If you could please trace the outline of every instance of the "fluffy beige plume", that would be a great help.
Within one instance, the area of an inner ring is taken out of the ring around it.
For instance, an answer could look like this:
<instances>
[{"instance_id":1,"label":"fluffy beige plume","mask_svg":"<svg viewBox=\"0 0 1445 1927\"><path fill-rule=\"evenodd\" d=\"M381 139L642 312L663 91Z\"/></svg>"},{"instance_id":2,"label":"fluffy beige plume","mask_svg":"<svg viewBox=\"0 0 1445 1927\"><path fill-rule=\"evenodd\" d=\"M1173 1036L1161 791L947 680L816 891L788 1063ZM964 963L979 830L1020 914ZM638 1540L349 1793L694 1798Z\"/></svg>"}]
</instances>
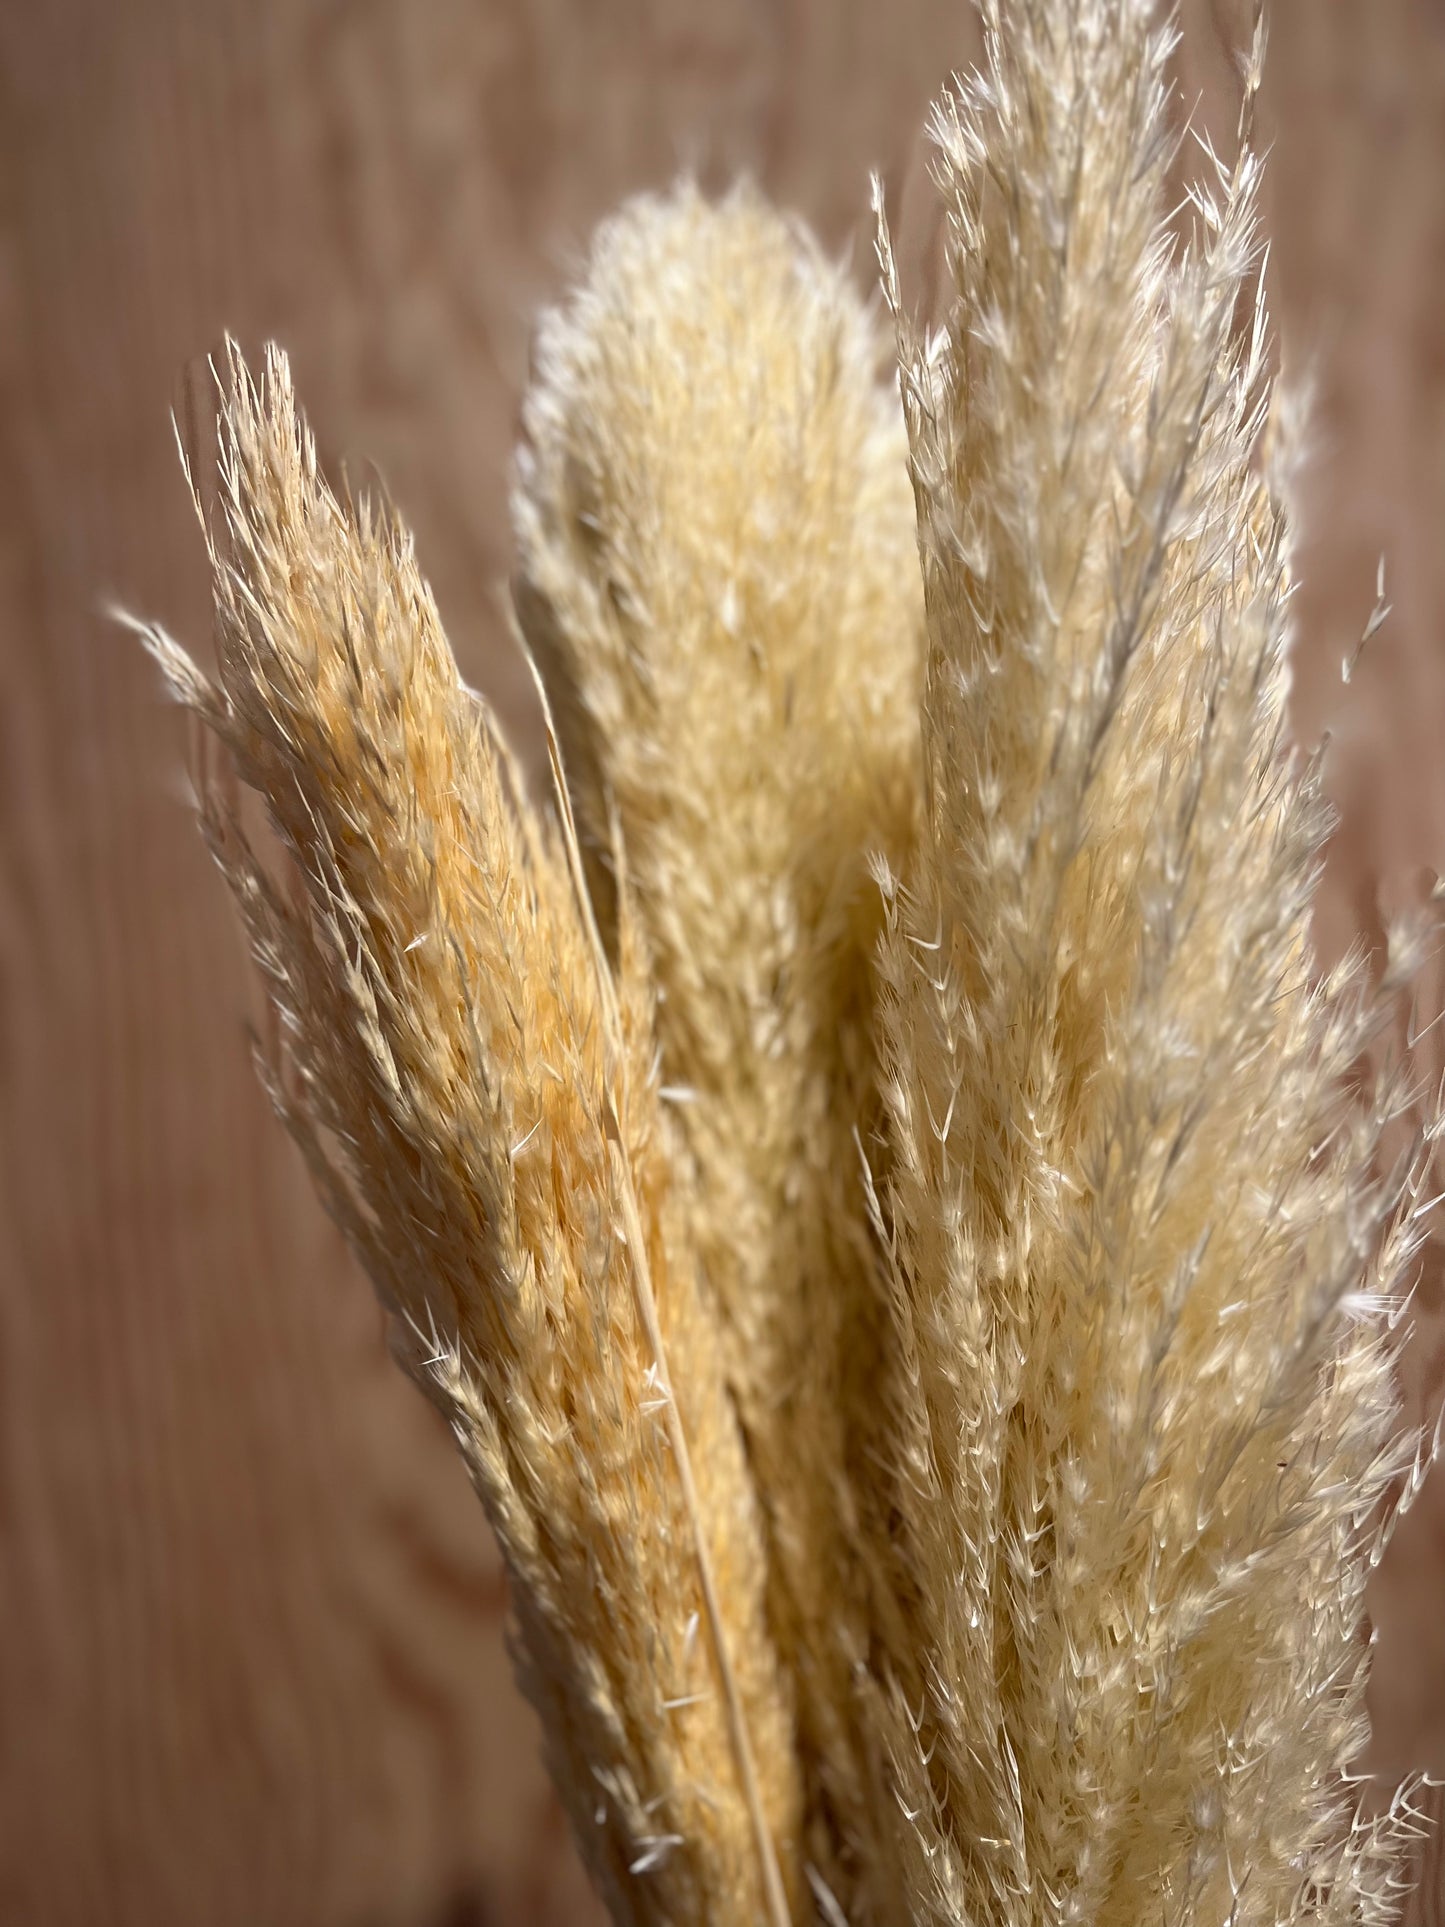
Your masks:
<instances>
[{"instance_id":1,"label":"fluffy beige plume","mask_svg":"<svg viewBox=\"0 0 1445 1927\"><path fill-rule=\"evenodd\" d=\"M936 116L954 305L937 340L902 350L930 641L922 716L926 815L917 859L889 896L884 955L889 1167L879 1200L893 1278L902 1573L917 1632L920 1683L884 1704L899 1776L898 1854L917 1918L977 1922L1385 1920L1406 1823L1356 1824L1347 1773L1364 1737L1362 1591L1395 1455L1385 1320L1414 1246L1414 1157L1380 1182L1375 1154L1398 1089L1355 1102L1351 1078L1373 1014L1354 970L1313 986L1307 920L1327 820L1315 773L1282 747L1287 588L1285 511L1257 462L1267 396L1262 323L1235 328L1255 253L1253 154L1197 196L1194 242L1175 250L1163 225L1167 35L1142 0L1001 0L986 6L986 65Z\"/></svg>"},{"instance_id":2,"label":"fluffy beige plume","mask_svg":"<svg viewBox=\"0 0 1445 1927\"><path fill-rule=\"evenodd\" d=\"M854 1134L875 1122L872 961L880 910L865 867L870 850L903 859L917 809L917 710L922 614L905 438L895 381L881 382L879 329L848 281L807 238L745 189L713 207L685 184L666 198L636 201L600 232L584 284L541 328L514 501L520 619L554 694L601 901L614 837L619 837L657 975L662 1064L697 1171L696 1254L729 1324L729 1373L771 1533L774 1631L796 1675L806 1760L825 1809L813 1846L839 1902L855 1918L882 1806L856 1714L856 1676L870 1658L865 1510L879 1306ZM906 1897L894 1892L865 1904L905 1918Z\"/></svg>"},{"instance_id":3,"label":"fluffy beige plume","mask_svg":"<svg viewBox=\"0 0 1445 1927\"><path fill-rule=\"evenodd\" d=\"M563 839L544 833L514 790L491 721L460 681L407 537L367 505L342 506L318 477L313 443L297 422L286 361L273 352L258 389L233 357L223 405L220 526L212 535L219 677L214 686L162 635L150 638L174 689L214 730L245 782L263 795L297 882L286 889L252 855L235 815L214 801L209 827L281 1023L279 1057L266 1068L276 1101L383 1298L411 1331L410 1362L445 1410L509 1561L523 1666L579 1841L617 1921L786 1921L799 1891L800 1794L788 1704L765 1621L761 1526L684 1229L687 1213L654 1083L651 994L624 904L614 976L587 929Z\"/></svg>"}]
</instances>

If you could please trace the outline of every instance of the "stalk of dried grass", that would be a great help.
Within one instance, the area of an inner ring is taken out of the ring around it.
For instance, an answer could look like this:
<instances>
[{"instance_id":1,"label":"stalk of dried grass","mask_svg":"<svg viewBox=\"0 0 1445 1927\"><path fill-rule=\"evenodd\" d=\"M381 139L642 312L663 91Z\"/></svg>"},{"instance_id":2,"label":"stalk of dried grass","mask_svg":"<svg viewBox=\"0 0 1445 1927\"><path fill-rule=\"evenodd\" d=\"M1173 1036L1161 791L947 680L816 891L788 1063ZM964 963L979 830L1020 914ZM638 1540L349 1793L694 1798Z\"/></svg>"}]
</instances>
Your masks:
<instances>
[{"instance_id":1,"label":"stalk of dried grass","mask_svg":"<svg viewBox=\"0 0 1445 1927\"><path fill-rule=\"evenodd\" d=\"M683 1225L688 1215L659 1108L646 963L623 899L614 978L580 911L564 837L543 830L517 792L490 717L461 683L406 535L366 503L342 506L318 477L313 443L297 421L285 358L272 352L258 387L233 355L224 392L221 525L211 534L219 673L213 684L159 631L148 636L174 691L214 732L244 781L263 796L297 887L283 888L252 851L235 813L212 793L206 829L243 914L279 1025L280 1049L262 1071L330 1206L409 1337L405 1357L444 1410L509 1561L524 1678L542 1715L552 1768L601 1891L619 1921L786 1919L797 1892L800 1809L790 1710L763 1614L764 1562L757 1510Z\"/></svg>"},{"instance_id":2,"label":"stalk of dried grass","mask_svg":"<svg viewBox=\"0 0 1445 1927\"><path fill-rule=\"evenodd\" d=\"M1176 248L1163 221L1167 33L1139 0L1007 0L985 7L987 65L940 109L935 128L950 219L951 310L939 341L901 350L930 634L922 719L926 824L914 869L893 880L884 954L890 1168L879 1206L893 1276L904 1581L914 1602L924 1692L885 1704L904 1793L899 1848L923 1918L1111 1922L1386 1918L1406 1830L1399 1814L1356 1826L1346 1777L1364 1739L1362 1595L1379 1508L1398 1469L1386 1324L1412 1257L1422 1141L1382 1180L1376 1157L1400 1084L1351 1104L1355 1065L1379 1013L1354 966L1312 983L1307 920L1328 821L1317 775L1284 747L1289 531L1277 480L1257 463L1268 398L1263 316L1234 327L1255 257L1257 161L1249 150L1195 195L1196 239Z\"/></svg>"},{"instance_id":3,"label":"stalk of dried grass","mask_svg":"<svg viewBox=\"0 0 1445 1927\"><path fill-rule=\"evenodd\" d=\"M902 421L895 392L881 384L879 330L848 282L808 240L745 188L711 207L686 183L666 198L637 200L599 233L584 284L541 327L514 498L520 618L558 707L599 899L610 901L613 843L623 848L658 982L662 1064L696 1173L695 1251L727 1321L729 1373L770 1533L773 1627L796 1680L806 1767L824 1802L812 1846L830 1887L850 1915L859 1864L873 1859L880 1804L854 1700L870 1646L866 1512L878 1300L853 1136L875 1123L871 966L880 908L865 867L870 849L901 861L915 826L921 611Z\"/></svg>"}]
</instances>

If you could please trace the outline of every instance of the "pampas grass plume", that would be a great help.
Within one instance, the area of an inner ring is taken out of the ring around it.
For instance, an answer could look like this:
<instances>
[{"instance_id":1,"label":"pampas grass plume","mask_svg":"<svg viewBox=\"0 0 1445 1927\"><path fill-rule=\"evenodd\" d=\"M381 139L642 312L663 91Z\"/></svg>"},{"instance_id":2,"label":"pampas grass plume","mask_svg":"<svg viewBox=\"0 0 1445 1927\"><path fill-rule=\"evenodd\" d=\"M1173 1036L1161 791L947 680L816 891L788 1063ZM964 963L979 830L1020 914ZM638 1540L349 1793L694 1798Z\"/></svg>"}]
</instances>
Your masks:
<instances>
[{"instance_id":1,"label":"pampas grass plume","mask_svg":"<svg viewBox=\"0 0 1445 1927\"><path fill-rule=\"evenodd\" d=\"M262 1070L329 1203L409 1337L408 1360L442 1406L508 1558L526 1682L543 1720L552 1768L602 1892L621 1921L782 1916L800 1819L790 1711L763 1618L764 1567L759 1518L683 1228L686 1213L659 1113L649 995L632 931L622 923L615 975L590 937L564 835L543 830L518 792L492 722L460 681L406 536L366 505L342 506L320 480L282 357L272 353L257 385L233 356L223 403L222 524L213 541L219 680L211 685L163 636L151 636L174 689L214 729L245 781L263 795L298 886L287 891L264 870L235 816L213 800L207 826L281 1020L279 1053Z\"/></svg>"},{"instance_id":2,"label":"pampas grass plume","mask_svg":"<svg viewBox=\"0 0 1445 1927\"><path fill-rule=\"evenodd\" d=\"M609 849L621 846L655 970L662 1063L696 1179L692 1241L724 1322L729 1375L769 1531L774 1632L794 1671L804 1756L821 1802L812 1843L833 1890L850 1886L846 1862L874 1857L879 1810L855 1709L855 1677L869 1655L868 1485L879 1302L854 1138L876 1126L872 967L881 907L866 870L871 853L901 862L914 834L922 612L903 426L877 320L816 246L745 187L714 208L686 183L666 198L636 201L599 233L583 288L541 326L514 497L520 621L550 687L605 903Z\"/></svg>"}]
</instances>

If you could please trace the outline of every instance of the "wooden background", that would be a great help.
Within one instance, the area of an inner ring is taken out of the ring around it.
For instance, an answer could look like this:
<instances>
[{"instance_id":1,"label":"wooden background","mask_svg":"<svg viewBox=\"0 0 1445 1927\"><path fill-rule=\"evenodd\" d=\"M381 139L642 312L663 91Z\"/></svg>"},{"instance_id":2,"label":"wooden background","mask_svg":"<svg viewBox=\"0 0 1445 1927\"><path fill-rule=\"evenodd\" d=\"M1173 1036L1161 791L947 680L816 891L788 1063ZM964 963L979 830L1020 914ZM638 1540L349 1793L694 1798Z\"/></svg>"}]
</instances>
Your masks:
<instances>
[{"instance_id":1,"label":"wooden background","mask_svg":"<svg viewBox=\"0 0 1445 1927\"><path fill-rule=\"evenodd\" d=\"M497 612L509 556L504 479L534 308L560 287L593 222L624 193L695 163L711 181L747 165L839 247L857 244L869 166L884 168L920 300L926 295L930 201L914 138L933 87L974 45L962 0L0 0L0 1498L0 1921L50 1927L408 1927L585 1921L591 1915L507 1673L497 1561L445 1439L385 1359L379 1317L251 1081L241 1031L249 997L239 941L185 812L185 733L136 649L96 613L112 595L204 643L205 591L166 414L221 331L286 343L328 460L375 466L412 523L464 668L525 735L531 727ZM1442 0L1277 0L1266 98L1274 290L1288 358L1316 369L1319 453L1310 493L1298 724L1333 728L1343 825L1320 929L1327 949L1374 928L1374 899L1445 856L1445 9ZM1379 1767L1445 1766L1445 1491L1435 1486L1402 1535L1377 1592ZM1228 126L1241 8L1188 0L1181 79ZM1344 702L1336 667L1368 614L1382 549L1396 612ZM1445 1375L1445 1314L1427 1293L1411 1383L1422 1409Z\"/></svg>"}]
</instances>

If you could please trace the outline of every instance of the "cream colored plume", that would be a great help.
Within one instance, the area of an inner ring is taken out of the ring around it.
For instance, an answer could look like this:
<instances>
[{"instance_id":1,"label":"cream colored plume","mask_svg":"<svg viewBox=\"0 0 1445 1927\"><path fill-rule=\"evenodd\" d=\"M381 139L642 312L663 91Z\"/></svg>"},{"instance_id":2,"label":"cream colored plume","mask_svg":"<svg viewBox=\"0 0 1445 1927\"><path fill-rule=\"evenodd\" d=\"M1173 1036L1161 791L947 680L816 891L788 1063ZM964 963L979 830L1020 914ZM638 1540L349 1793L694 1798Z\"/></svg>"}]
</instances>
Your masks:
<instances>
[{"instance_id":1,"label":"cream colored plume","mask_svg":"<svg viewBox=\"0 0 1445 1927\"><path fill-rule=\"evenodd\" d=\"M1391 1910L1404 1824L1355 1825L1347 1775L1364 1738L1362 1595L1380 1503L1396 1470L1386 1318L1406 1278L1419 1157L1381 1180L1375 1154L1398 1091L1351 1103L1355 1064L1373 1020L1356 971L1312 982L1307 919L1327 822L1316 778L1282 744L1288 594L1286 512L1258 459L1268 396L1261 314L1249 315L1258 163L1247 147L1196 194L1192 238L1176 246L1164 226L1166 34L1140 0L1018 0L986 9L987 66L939 108L936 130L949 222L951 306L939 339L902 350L930 640L922 716L926 819L914 864L892 879L884 961L889 1173L879 1203L893 1284L902 1585L912 1598L923 1693L882 1695L900 1775L899 1841L920 1915L944 1921L1383 1920Z\"/></svg>"},{"instance_id":2,"label":"cream colored plume","mask_svg":"<svg viewBox=\"0 0 1445 1927\"><path fill-rule=\"evenodd\" d=\"M771 1536L774 1630L796 1678L805 1750L840 1849L822 1853L836 1898L850 1908L854 1859L869 1859L882 1805L854 1714L855 1675L869 1658L867 1513L878 1303L855 1136L875 1123L871 964L880 918L868 857L903 860L916 816L921 600L897 381L883 378L877 322L812 242L745 189L712 207L686 184L665 199L637 201L600 232L583 287L541 326L516 491L519 615L554 695L600 898L609 900L613 840L622 848L656 971L663 1070L697 1174L694 1249L728 1326L728 1368Z\"/></svg>"}]
</instances>

